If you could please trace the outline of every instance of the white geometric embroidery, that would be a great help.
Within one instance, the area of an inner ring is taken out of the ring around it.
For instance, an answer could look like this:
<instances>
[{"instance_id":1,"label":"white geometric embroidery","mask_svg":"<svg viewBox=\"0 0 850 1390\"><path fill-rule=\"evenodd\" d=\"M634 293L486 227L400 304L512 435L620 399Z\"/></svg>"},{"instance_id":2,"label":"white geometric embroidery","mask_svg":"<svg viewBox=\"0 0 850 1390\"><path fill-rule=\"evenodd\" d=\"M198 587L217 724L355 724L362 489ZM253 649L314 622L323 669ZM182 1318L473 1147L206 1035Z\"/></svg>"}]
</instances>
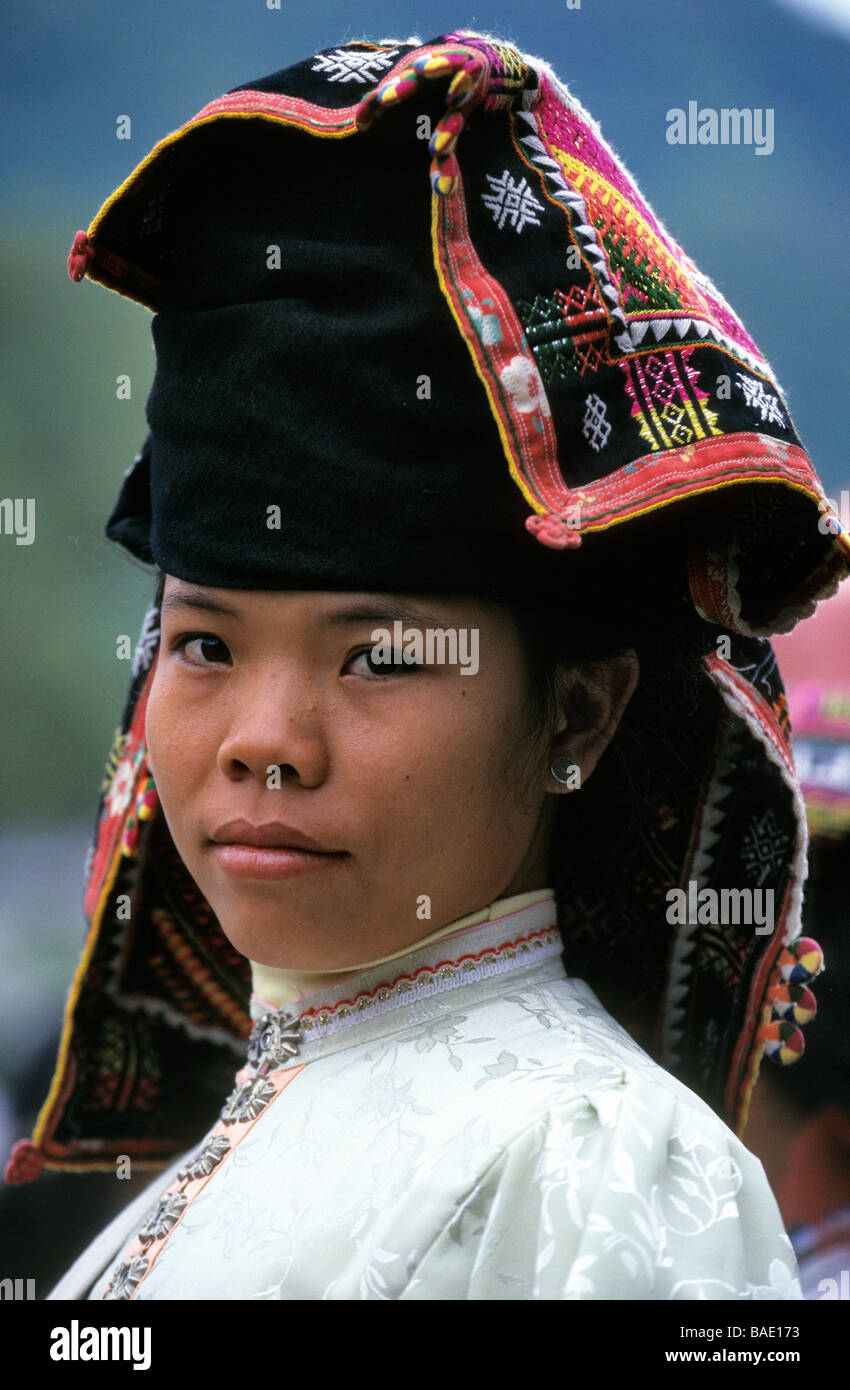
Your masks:
<instances>
[{"instance_id":1,"label":"white geometric embroidery","mask_svg":"<svg viewBox=\"0 0 850 1390\"><path fill-rule=\"evenodd\" d=\"M151 603L145 615L141 633L138 640L132 664L132 676L136 677L139 673L150 667L160 634L157 611L155 605Z\"/></svg>"},{"instance_id":2,"label":"white geometric embroidery","mask_svg":"<svg viewBox=\"0 0 850 1390\"><path fill-rule=\"evenodd\" d=\"M329 81L347 82L354 81L361 83L378 81L382 72L392 65L393 58L400 52L397 48L390 51L368 52L358 52L342 49L335 49L331 54L317 54L313 56L318 60L312 67L312 72L321 71L327 76Z\"/></svg>"},{"instance_id":3,"label":"white geometric embroidery","mask_svg":"<svg viewBox=\"0 0 850 1390\"><path fill-rule=\"evenodd\" d=\"M736 374L739 387L743 392L747 406L759 410L762 422L772 422L781 427L785 427L787 423L775 395L765 389L763 383L740 373Z\"/></svg>"},{"instance_id":4,"label":"white geometric embroidery","mask_svg":"<svg viewBox=\"0 0 850 1390\"><path fill-rule=\"evenodd\" d=\"M489 194L482 194L482 199L493 215L497 225L501 231L507 219L517 232L521 233L527 223L540 225L534 210L543 211L543 205L532 195L525 176L517 183L506 168L500 178L486 175L493 191Z\"/></svg>"},{"instance_id":5,"label":"white geometric embroidery","mask_svg":"<svg viewBox=\"0 0 850 1390\"><path fill-rule=\"evenodd\" d=\"M789 843L790 835L780 830L777 820L772 810L768 810L751 822L741 841L741 858L748 873L761 887L768 878L775 878Z\"/></svg>"},{"instance_id":6,"label":"white geometric embroidery","mask_svg":"<svg viewBox=\"0 0 850 1390\"><path fill-rule=\"evenodd\" d=\"M605 446L611 431L611 426L607 419L607 408L605 404L595 393L591 393L586 399L586 410L583 419L583 433L594 450L598 452Z\"/></svg>"}]
</instances>

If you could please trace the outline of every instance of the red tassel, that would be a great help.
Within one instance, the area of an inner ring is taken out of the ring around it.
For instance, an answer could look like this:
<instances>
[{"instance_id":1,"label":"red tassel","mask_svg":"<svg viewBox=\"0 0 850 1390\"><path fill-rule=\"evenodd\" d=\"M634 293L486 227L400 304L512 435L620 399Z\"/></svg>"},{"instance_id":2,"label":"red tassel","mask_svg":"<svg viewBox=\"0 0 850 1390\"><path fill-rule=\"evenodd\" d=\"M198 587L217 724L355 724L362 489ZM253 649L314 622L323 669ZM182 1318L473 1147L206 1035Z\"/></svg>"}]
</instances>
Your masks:
<instances>
[{"instance_id":1,"label":"red tassel","mask_svg":"<svg viewBox=\"0 0 850 1390\"><path fill-rule=\"evenodd\" d=\"M5 1182L9 1185L18 1185L35 1180L42 1175L44 1167L44 1155L29 1139L21 1139L14 1144L4 1172Z\"/></svg>"},{"instance_id":2,"label":"red tassel","mask_svg":"<svg viewBox=\"0 0 850 1390\"><path fill-rule=\"evenodd\" d=\"M80 282L84 277L95 255L94 247L88 240L86 232L81 230L77 232L74 238L68 260L68 270L70 278L76 282Z\"/></svg>"},{"instance_id":3,"label":"red tassel","mask_svg":"<svg viewBox=\"0 0 850 1390\"><path fill-rule=\"evenodd\" d=\"M577 529L571 526L567 520L551 515L541 516L536 514L527 518L525 524L527 530L540 542L550 548L555 549L575 548L581 545L581 537Z\"/></svg>"}]
</instances>

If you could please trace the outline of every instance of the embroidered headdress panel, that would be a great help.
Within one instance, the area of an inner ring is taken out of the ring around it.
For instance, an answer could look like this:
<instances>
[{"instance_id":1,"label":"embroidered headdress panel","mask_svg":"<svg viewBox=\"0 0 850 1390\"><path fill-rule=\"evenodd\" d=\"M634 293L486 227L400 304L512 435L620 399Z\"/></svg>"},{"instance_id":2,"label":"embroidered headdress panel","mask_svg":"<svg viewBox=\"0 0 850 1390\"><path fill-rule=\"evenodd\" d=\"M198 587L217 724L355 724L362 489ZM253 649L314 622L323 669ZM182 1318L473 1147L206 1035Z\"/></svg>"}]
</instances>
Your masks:
<instances>
[{"instance_id":1,"label":"embroidered headdress panel","mask_svg":"<svg viewBox=\"0 0 850 1390\"><path fill-rule=\"evenodd\" d=\"M561 576L539 551L599 544L621 523L699 498L706 515L720 488L737 494L714 512L710 546L697 533L689 561L691 594L706 619L764 636L811 612L810 593L843 571L850 545L830 510L773 373L729 305L668 233L592 120L543 62L483 36L459 31L425 45L352 43L320 54L219 98L155 148L76 240L70 267L154 308L158 369L148 408L151 435L110 519L108 534L170 574L235 587L313 584L319 565L338 586L356 587L368 554L379 585L518 588L530 594ZM190 522L201 486L212 489L202 534ZM277 534L265 522L276 500L286 518ZM329 487L342 505L325 506Z\"/></svg>"}]
</instances>

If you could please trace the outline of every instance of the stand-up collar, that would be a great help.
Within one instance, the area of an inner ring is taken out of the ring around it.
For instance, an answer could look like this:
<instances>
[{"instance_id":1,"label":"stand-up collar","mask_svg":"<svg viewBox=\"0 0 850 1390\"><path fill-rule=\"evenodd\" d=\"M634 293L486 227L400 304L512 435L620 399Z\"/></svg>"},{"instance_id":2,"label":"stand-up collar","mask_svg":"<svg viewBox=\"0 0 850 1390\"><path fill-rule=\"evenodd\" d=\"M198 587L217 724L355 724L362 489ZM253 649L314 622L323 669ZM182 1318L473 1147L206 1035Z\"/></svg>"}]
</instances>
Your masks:
<instances>
[{"instance_id":1,"label":"stand-up collar","mask_svg":"<svg viewBox=\"0 0 850 1390\"><path fill-rule=\"evenodd\" d=\"M429 1019L457 1007L458 994L462 992L465 1007L505 988L505 977L537 978L538 974L563 976L562 944L552 890L505 899L448 926L407 950L353 974L338 975L283 1009L269 1007L269 1002L253 994L250 1013L254 1022L248 1061L259 1074L296 1062L301 1063Z\"/></svg>"},{"instance_id":2,"label":"stand-up collar","mask_svg":"<svg viewBox=\"0 0 850 1390\"><path fill-rule=\"evenodd\" d=\"M252 996L258 1000L264 1011L271 1009L291 1009L295 1002L318 991L325 993L363 973L401 959L437 941L469 928L514 914L522 909L544 901L554 902L554 891L548 887L498 899L482 909L465 915L380 958L329 971L287 970L251 961L252 983Z\"/></svg>"}]
</instances>

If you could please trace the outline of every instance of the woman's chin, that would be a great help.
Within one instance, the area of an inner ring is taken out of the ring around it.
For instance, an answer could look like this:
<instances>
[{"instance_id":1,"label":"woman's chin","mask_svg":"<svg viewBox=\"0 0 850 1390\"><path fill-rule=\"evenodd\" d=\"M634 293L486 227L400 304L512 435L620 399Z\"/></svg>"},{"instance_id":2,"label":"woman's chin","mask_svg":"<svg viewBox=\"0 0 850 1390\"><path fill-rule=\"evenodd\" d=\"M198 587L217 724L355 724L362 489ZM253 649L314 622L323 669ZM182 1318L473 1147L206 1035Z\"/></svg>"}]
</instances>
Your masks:
<instances>
[{"instance_id":1,"label":"woman's chin","mask_svg":"<svg viewBox=\"0 0 850 1390\"><path fill-rule=\"evenodd\" d=\"M380 948L371 948L368 941L368 924L364 923L362 936L353 925L344 942L338 940L339 909L338 904L314 915L285 910L265 920L256 913L218 916L225 935L236 950L254 963L281 970L318 972L333 971L380 956Z\"/></svg>"}]
</instances>

